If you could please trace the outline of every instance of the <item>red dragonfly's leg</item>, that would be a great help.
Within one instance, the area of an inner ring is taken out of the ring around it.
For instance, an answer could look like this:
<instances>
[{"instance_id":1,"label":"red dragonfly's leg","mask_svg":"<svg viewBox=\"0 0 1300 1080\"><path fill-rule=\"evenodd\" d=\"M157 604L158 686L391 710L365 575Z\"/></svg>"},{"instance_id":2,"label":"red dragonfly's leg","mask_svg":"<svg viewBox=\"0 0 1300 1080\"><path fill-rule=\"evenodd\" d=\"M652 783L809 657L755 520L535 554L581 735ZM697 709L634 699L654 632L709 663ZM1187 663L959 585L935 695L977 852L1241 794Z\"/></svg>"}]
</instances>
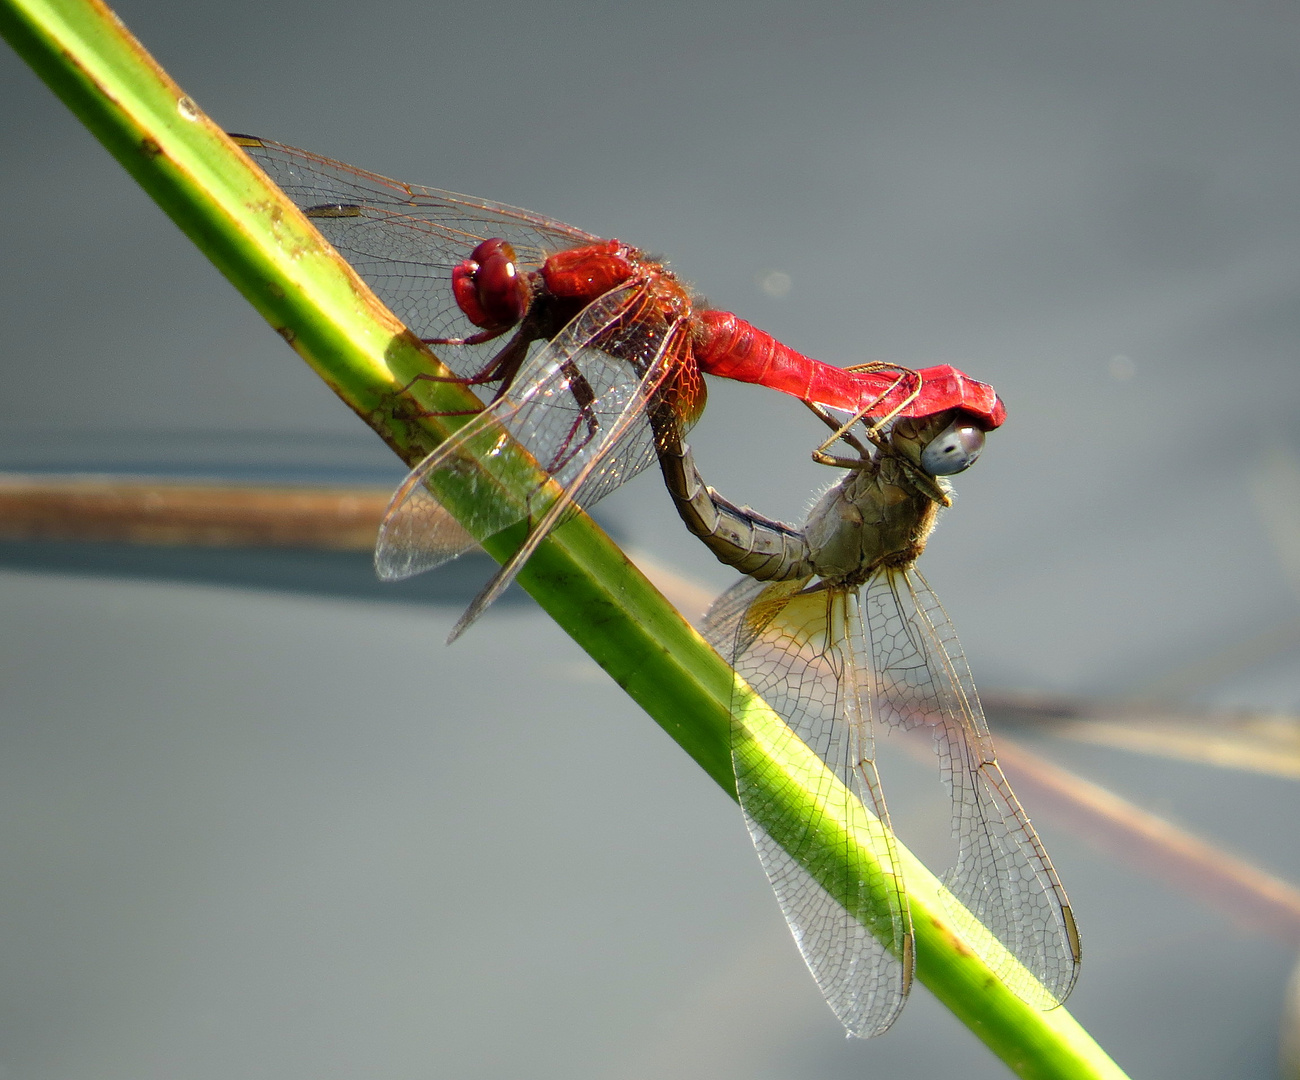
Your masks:
<instances>
[{"instance_id":1,"label":"red dragonfly's leg","mask_svg":"<svg viewBox=\"0 0 1300 1080\"><path fill-rule=\"evenodd\" d=\"M416 374L399 392L406 395L417 383L424 382L454 383L466 386L480 385L485 382L493 381L491 377L483 377L488 368L483 371L470 377L452 376L441 376L428 373ZM415 412L416 418L474 415L482 411L483 405L476 408L457 410L428 410L421 408Z\"/></svg>"},{"instance_id":2,"label":"red dragonfly's leg","mask_svg":"<svg viewBox=\"0 0 1300 1080\"><path fill-rule=\"evenodd\" d=\"M417 383L426 381L433 382L448 382L466 386L475 386L500 381L500 385L492 399L493 404L509 389L526 355L529 344L537 335L522 328L510 342L476 373L467 376L443 375L424 373L417 374L402 389L401 393L406 393ZM480 410L461 410L452 412L421 411L419 416L438 416L467 415Z\"/></svg>"},{"instance_id":3,"label":"red dragonfly's leg","mask_svg":"<svg viewBox=\"0 0 1300 1080\"><path fill-rule=\"evenodd\" d=\"M467 416L477 415L483 411L483 407L469 409L453 410L433 410L417 409L413 415L415 419Z\"/></svg>"},{"instance_id":4,"label":"red dragonfly's leg","mask_svg":"<svg viewBox=\"0 0 1300 1080\"><path fill-rule=\"evenodd\" d=\"M595 393L587 379L571 361L567 361L560 367L569 380L569 389L579 408L579 413L564 438L555 456L543 466L547 472L554 475L595 439L599 432L599 425L592 407L595 401ZM587 432L577 446L570 447L571 442L577 434L585 417ZM530 533L535 526L530 495L528 503L527 525Z\"/></svg>"},{"instance_id":5,"label":"red dragonfly's leg","mask_svg":"<svg viewBox=\"0 0 1300 1080\"><path fill-rule=\"evenodd\" d=\"M569 381L569 389L578 407L579 411L551 462L544 467L553 474L559 471L596 438L599 431L599 425L592 407L595 400L594 390L578 368L569 360L561 366ZM571 446L585 418L587 433L576 446Z\"/></svg>"},{"instance_id":6,"label":"red dragonfly's leg","mask_svg":"<svg viewBox=\"0 0 1300 1080\"><path fill-rule=\"evenodd\" d=\"M511 327L507 327L489 331L482 331L467 337L455 338L420 338L421 343L428 345L471 345L483 343L494 339L507 331Z\"/></svg>"},{"instance_id":7,"label":"red dragonfly's leg","mask_svg":"<svg viewBox=\"0 0 1300 1080\"><path fill-rule=\"evenodd\" d=\"M550 462L540 464L553 475L570 462L598 436L600 428L593 407L596 397L594 390L580 370L569 360L560 367L568 381L568 388L576 403L578 412ZM527 353L527 346L536 336L521 330L506 348L478 373L468 377L442 376L425 373L417 374L403 389L403 393L420 381L455 382L464 385L478 385L500 379L501 384L489 404L495 404L511 386ZM422 410L416 412L417 417L439 417L477 414L481 409L446 411ZM586 432L574 446L574 440L585 423Z\"/></svg>"}]
</instances>

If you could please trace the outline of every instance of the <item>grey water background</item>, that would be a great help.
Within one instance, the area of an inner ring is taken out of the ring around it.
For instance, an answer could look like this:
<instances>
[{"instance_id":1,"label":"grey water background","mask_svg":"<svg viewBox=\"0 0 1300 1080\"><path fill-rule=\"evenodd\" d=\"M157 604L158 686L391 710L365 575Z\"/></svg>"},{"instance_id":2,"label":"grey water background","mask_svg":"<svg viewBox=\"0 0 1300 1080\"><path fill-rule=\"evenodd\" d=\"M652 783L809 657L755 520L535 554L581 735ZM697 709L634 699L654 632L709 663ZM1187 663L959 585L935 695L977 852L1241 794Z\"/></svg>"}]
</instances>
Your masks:
<instances>
[{"instance_id":1,"label":"grey water background","mask_svg":"<svg viewBox=\"0 0 1300 1080\"><path fill-rule=\"evenodd\" d=\"M829 362L953 363L997 386L1010 411L923 560L984 688L1115 698L1153 692L1196 707L1300 709L1300 302L1300 9L1282 2L782 4L238 3L187 6L130 0L116 9L165 67L215 120L409 180L504 200L663 253L713 301ZM502 604L454 648L441 644L473 579L413 604L355 597L300 569L268 568L257 588L224 586L183 561L150 577L84 550L43 558L11 544L0 555L0 1077L1000 1077L1006 1071L920 987L894 1031L869 1043L845 1042L798 960L733 806L529 601ZM7 211L0 260L0 464L387 482L401 475L383 448L251 311L26 68L0 52L0 188ZM1084 933L1085 969L1069 1008L1135 1077L1270 1077L1292 952L1043 824ZM1283 780L1052 745L1055 758L1295 880L1297 787ZM828 474L807 460L819 429L794 401L716 382L693 443L713 484L769 513L797 519ZM651 475L606 501L614 531L719 591L732 580L682 530ZM930 811L898 782L888 787L900 835Z\"/></svg>"}]
</instances>

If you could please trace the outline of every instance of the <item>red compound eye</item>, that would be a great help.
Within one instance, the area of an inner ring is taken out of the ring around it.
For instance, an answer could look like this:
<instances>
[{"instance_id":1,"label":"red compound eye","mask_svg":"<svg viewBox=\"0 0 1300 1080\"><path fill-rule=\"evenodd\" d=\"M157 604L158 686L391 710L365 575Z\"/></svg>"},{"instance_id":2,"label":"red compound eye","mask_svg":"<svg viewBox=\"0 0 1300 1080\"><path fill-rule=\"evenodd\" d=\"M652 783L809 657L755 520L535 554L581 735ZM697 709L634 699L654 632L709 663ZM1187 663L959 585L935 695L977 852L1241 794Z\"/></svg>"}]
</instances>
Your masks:
<instances>
[{"instance_id":1,"label":"red compound eye","mask_svg":"<svg viewBox=\"0 0 1300 1080\"><path fill-rule=\"evenodd\" d=\"M531 292L526 278L517 271L515 250L504 239L495 238L484 241L477 246L470 257L452 271L452 291L457 304L471 322L486 329L499 329L515 325L523 319L531 301Z\"/></svg>"}]
</instances>

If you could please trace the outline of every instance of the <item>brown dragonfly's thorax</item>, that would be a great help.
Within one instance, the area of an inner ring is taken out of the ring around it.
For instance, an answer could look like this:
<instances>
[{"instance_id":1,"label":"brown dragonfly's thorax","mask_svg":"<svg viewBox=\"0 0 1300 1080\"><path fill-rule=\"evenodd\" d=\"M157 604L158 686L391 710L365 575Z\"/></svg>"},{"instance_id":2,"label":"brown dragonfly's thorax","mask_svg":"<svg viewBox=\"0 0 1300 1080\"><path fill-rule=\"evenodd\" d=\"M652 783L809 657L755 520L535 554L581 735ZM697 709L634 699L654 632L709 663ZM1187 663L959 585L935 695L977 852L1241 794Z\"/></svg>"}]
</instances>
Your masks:
<instances>
[{"instance_id":1,"label":"brown dragonfly's thorax","mask_svg":"<svg viewBox=\"0 0 1300 1080\"><path fill-rule=\"evenodd\" d=\"M939 504L909 481L901 464L891 456L884 456L873 470L854 471L829 490L811 511L805 529L816 573L829 581L851 585L863 582L880 567L910 565L920 556L936 521Z\"/></svg>"},{"instance_id":2,"label":"brown dragonfly's thorax","mask_svg":"<svg viewBox=\"0 0 1300 1080\"><path fill-rule=\"evenodd\" d=\"M920 466L921 450L953 419L951 412L928 417L898 420L893 426L886 446L877 451L870 463L849 473L823 496L810 513L804 529L816 573L835 584L861 585L880 567L908 567L923 553L941 507L949 504L946 483L925 473Z\"/></svg>"}]
</instances>

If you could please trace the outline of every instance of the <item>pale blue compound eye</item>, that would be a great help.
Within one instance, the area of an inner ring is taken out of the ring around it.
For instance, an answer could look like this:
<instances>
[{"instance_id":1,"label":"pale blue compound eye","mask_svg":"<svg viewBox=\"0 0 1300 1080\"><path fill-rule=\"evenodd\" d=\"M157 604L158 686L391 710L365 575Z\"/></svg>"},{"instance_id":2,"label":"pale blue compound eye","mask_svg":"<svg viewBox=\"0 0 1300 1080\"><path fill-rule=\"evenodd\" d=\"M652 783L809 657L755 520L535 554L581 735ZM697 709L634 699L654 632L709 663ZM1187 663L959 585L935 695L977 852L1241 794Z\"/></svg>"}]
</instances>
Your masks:
<instances>
[{"instance_id":1,"label":"pale blue compound eye","mask_svg":"<svg viewBox=\"0 0 1300 1080\"><path fill-rule=\"evenodd\" d=\"M945 476L957 474L970 467L978 458L984 446L985 434L981 429L970 424L954 421L925 446L920 457L920 466L932 476Z\"/></svg>"}]
</instances>

